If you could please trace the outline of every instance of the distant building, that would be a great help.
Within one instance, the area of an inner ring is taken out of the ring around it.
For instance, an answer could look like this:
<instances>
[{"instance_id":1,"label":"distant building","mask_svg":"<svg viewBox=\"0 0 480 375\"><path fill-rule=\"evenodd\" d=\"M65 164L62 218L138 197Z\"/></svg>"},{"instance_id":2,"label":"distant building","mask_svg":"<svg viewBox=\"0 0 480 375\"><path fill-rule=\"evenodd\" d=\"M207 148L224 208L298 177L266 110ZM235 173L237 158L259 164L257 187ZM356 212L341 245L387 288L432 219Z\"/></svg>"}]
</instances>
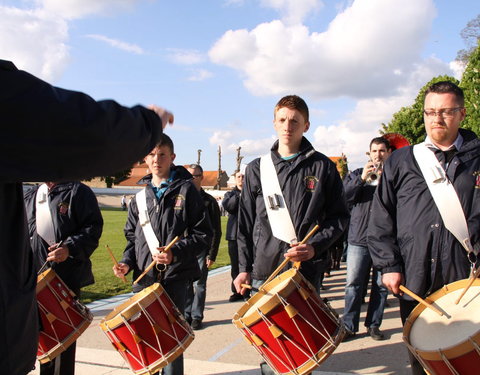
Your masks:
<instances>
[{"instance_id":1,"label":"distant building","mask_svg":"<svg viewBox=\"0 0 480 375\"><path fill-rule=\"evenodd\" d=\"M142 186L137 184L137 181L141 179L144 176L150 173L150 172L145 162L140 163L136 163L132 168L131 172L130 177L124 180L115 186L127 187L132 186ZM205 189L213 189L217 185L218 177L218 171L204 171L204 178L202 182L202 187ZM223 170L220 175L220 189L227 187L228 177L227 173ZM186 164L185 167L189 167Z\"/></svg>"}]
</instances>

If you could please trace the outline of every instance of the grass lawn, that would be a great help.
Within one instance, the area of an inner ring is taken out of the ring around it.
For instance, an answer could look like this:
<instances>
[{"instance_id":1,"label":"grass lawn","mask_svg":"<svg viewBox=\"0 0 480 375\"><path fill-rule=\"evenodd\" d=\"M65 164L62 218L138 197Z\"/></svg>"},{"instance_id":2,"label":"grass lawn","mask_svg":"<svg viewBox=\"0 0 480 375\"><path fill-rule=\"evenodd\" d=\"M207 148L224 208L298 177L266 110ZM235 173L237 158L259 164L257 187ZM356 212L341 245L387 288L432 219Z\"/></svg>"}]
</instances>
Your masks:
<instances>
[{"instance_id":1,"label":"grass lawn","mask_svg":"<svg viewBox=\"0 0 480 375\"><path fill-rule=\"evenodd\" d=\"M113 264L105 245L108 245L114 254L117 261L121 260L126 241L123 231L127 216L127 211L123 211L119 208L104 208L101 210L104 221L104 227L102 236L99 243L99 247L95 251L91 257L95 280L95 284L83 288L81 298L84 303L88 303L98 299L106 298L131 291L131 273L127 277L128 283L126 284L120 279L114 276L112 269ZM221 217L222 229L222 237L216 262L213 266L212 269L224 266L230 264L230 260L228 254L228 245L225 236L227 217Z\"/></svg>"}]
</instances>

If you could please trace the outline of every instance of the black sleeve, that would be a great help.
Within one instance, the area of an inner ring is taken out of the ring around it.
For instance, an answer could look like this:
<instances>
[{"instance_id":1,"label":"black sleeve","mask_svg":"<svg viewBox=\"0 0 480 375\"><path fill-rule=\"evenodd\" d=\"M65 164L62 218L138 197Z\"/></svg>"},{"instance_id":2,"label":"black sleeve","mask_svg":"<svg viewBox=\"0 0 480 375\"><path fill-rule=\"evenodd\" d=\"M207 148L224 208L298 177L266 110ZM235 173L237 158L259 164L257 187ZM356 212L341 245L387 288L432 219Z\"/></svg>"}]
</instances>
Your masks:
<instances>
[{"instance_id":1,"label":"black sleeve","mask_svg":"<svg viewBox=\"0 0 480 375\"><path fill-rule=\"evenodd\" d=\"M221 227L221 215L218 203L217 203L216 199L210 196L210 201L207 207L210 220L212 226L213 234L211 245L209 251L208 256L210 260L215 261L217 256L221 239L222 232Z\"/></svg>"},{"instance_id":2,"label":"black sleeve","mask_svg":"<svg viewBox=\"0 0 480 375\"><path fill-rule=\"evenodd\" d=\"M1 131L0 144L0 181L53 181L80 180L88 177L105 176L129 167L148 153L154 146L162 131L160 118L153 112L141 106L126 108L111 100L97 101L83 93L57 88L25 72L18 70L10 63L0 60L0 127Z\"/></svg>"},{"instance_id":3,"label":"black sleeve","mask_svg":"<svg viewBox=\"0 0 480 375\"><path fill-rule=\"evenodd\" d=\"M230 214L238 215L238 210L240 198L240 195L234 190L231 191L226 193L225 194L222 203L223 208Z\"/></svg>"},{"instance_id":4,"label":"black sleeve","mask_svg":"<svg viewBox=\"0 0 480 375\"><path fill-rule=\"evenodd\" d=\"M363 179L362 181L361 176L363 169L357 169L346 176L343 182L345 193L345 197L347 204L350 209L357 203L359 194L364 184Z\"/></svg>"}]
</instances>

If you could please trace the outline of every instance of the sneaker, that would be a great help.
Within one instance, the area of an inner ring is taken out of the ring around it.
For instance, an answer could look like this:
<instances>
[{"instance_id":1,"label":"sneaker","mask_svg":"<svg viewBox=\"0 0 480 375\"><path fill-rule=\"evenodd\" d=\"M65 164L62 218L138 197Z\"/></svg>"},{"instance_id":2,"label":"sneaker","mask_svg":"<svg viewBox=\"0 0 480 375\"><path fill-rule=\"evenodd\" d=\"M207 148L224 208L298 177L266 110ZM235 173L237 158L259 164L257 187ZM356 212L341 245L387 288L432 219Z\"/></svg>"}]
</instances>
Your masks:
<instances>
[{"instance_id":1,"label":"sneaker","mask_svg":"<svg viewBox=\"0 0 480 375\"><path fill-rule=\"evenodd\" d=\"M188 317L185 317L185 319L190 326L192 322L192 319L189 315Z\"/></svg>"},{"instance_id":2,"label":"sneaker","mask_svg":"<svg viewBox=\"0 0 480 375\"><path fill-rule=\"evenodd\" d=\"M203 325L201 320L199 319L193 319L191 325L192 329L195 330L199 330L203 328Z\"/></svg>"},{"instance_id":3,"label":"sneaker","mask_svg":"<svg viewBox=\"0 0 480 375\"><path fill-rule=\"evenodd\" d=\"M232 294L229 298L229 302L243 301L244 300L244 296L238 293L236 293Z\"/></svg>"},{"instance_id":4,"label":"sneaker","mask_svg":"<svg viewBox=\"0 0 480 375\"><path fill-rule=\"evenodd\" d=\"M378 340L376 341L384 340L385 338L384 334L380 331L379 327L368 327L367 329L367 333L370 335L373 340Z\"/></svg>"}]
</instances>

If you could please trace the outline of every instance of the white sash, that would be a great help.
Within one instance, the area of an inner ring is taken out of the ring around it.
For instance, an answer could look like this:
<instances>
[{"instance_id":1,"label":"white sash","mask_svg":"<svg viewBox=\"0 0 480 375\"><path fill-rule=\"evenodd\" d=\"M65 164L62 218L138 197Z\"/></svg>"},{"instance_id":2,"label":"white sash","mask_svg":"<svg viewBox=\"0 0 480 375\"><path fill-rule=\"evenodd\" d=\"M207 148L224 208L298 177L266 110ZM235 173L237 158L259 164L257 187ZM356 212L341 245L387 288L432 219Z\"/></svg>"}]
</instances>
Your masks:
<instances>
[{"instance_id":1,"label":"white sash","mask_svg":"<svg viewBox=\"0 0 480 375\"><path fill-rule=\"evenodd\" d=\"M457 194L453 185L446 175L444 170L433 152L423 143L413 146L413 152L418 164L437 207L440 213L445 226L457 239L460 242L467 252L473 251L464 212Z\"/></svg>"},{"instance_id":2,"label":"white sash","mask_svg":"<svg viewBox=\"0 0 480 375\"><path fill-rule=\"evenodd\" d=\"M146 199L146 190L145 188L136 194L136 201L138 209L139 221L140 224L147 242L147 244L152 255L159 253L157 248L161 246L160 245L159 241L155 234L151 224L148 212L147 204Z\"/></svg>"},{"instance_id":3,"label":"white sash","mask_svg":"<svg viewBox=\"0 0 480 375\"><path fill-rule=\"evenodd\" d=\"M48 187L46 184L42 184L38 189L36 195L35 201L36 211L36 227L37 233L40 237L46 241L49 246L53 246L56 242L54 229L52 217L49 205Z\"/></svg>"},{"instance_id":4,"label":"white sash","mask_svg":"<svg viewBox=\"0 0 480 375\"><path fill-rule=\"evenodd\" d=\"M290 244L297 244L298 240L296 235L294 226L290 215L278 180L278 176L275 169L271 155L271 152L269 154L262 156L260 162L260 177L263 195L267 213L273 236L281 240Z\"/></svg>"}]
</instances>

